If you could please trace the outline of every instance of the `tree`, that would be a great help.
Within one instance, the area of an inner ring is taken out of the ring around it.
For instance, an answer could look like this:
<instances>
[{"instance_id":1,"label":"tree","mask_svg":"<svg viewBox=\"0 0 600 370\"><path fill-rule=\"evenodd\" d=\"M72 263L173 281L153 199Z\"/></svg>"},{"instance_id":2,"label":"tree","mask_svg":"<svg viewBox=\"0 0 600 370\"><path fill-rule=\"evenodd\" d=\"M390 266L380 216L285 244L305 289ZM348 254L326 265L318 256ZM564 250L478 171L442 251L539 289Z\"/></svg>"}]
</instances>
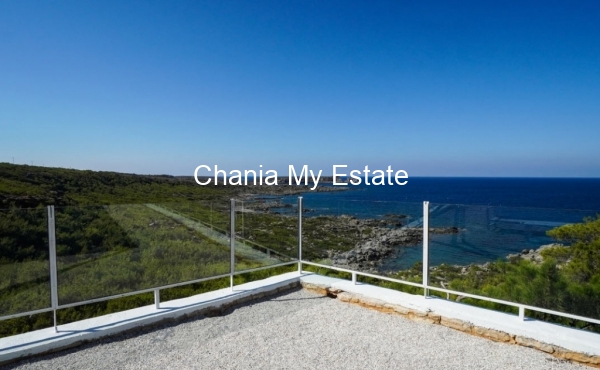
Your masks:
<instances>
[{"instance_id":1,"label":"tree","mask_svg":"<svg viewBox=\"0 0 600 370\"><path fill-rule=\"evenodd\" d=\"M600 215L595 218L586 218L583 223L569 224L548 231L548 235L558 240L571 244L570 249L570 257L565 267L565 272L572 281L580 283L586 283L592 281L595 277L600 275Z\"/></svg>"}]
</instances>

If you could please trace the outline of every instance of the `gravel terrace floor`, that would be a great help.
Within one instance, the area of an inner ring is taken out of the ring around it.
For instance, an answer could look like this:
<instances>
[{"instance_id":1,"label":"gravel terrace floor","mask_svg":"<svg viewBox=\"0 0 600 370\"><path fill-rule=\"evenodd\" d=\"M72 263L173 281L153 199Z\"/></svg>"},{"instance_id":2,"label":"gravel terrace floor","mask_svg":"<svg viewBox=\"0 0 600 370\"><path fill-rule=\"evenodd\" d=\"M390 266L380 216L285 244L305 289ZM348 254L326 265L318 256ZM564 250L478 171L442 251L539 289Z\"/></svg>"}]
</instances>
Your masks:
<instances>
[{"instance_id":1,"label":"gravel terrace floor","mask_svg":"<svg viewBox=\"0 0 600 370\"><path fill-rule=\"evenodd\" d=\"M140 333L114 337L43 357L39 357L9 365L4 368L17 369L323 369L559 369L590 368L562 360L538 351L520 346L494 342L437 325L413 322L402 317L378 312L301 290L238 307L221 316L196 318L174 324L169 324Z\"/></svg>"}]
</instances>

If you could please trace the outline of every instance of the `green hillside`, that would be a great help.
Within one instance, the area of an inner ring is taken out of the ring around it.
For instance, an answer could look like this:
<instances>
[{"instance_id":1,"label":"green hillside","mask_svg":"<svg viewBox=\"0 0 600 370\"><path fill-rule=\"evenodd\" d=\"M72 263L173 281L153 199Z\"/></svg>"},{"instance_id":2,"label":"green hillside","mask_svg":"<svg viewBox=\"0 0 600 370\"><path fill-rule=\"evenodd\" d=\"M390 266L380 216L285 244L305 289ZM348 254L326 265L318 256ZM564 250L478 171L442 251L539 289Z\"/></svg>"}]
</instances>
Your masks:
<instances>
[{"instance_id":1,"label":"green hillside","mask_svg":"<svg viewBox=\"0 0 600 370\"><path fill-rule=\"evenodd\" d=\"M5 163L0 163L0 208L14 207L25 208L31 208L42 205L111 204L185 201L218 198L226 199L243 189L238 188L221 186L200 186L194 182L192 178L185 178L166 175L141 175L112 172L103 172L22 165L16 165Z\"/></svg>"},{"instance_id":2,"label":"green hillside","mask_svg":"<svg viewBox=\"0 0 600 370\"><path fill-rule=\"evenodd\" d=\"M46 205L55 205L57 266L60 305L229 273L230 268L229 245L226 234L229 227L229 200L249 188L217 186L200 186L191 178L185 178L87 171L0 163L0 316L49 307L50 302L48 236ZM59 324L152 303L152 295L142 294L109 301L58 310ZM34 316L0 321L0 337L50 326L52 322L52 314L39 314ZM224 287L229 283L227 278L165 290L161 297L172 299ZM241 249L236 251L236 272L279 262L276 258L268 258L264 251L254 253ZM282 268L235 277L238 283L282 272ZM213 233L222 233L223 239L214 238ZM191 227L181 220L194 223L197 227ZM282 248L274 240L274 248Z\"/></svg>"}]
</instances>

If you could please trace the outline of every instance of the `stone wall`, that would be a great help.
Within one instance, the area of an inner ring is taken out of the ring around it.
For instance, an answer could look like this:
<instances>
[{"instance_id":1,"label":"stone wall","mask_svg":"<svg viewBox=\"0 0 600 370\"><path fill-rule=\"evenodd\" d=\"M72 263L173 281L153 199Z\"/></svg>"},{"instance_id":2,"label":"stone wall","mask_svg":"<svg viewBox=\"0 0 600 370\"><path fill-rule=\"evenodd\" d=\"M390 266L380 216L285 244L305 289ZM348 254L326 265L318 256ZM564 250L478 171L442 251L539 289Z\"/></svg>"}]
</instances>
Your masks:
<instances>
[{"instance_id":1,"label":"stone wall","mask_svg":"<svg viewBox=\"0 0 600 370\"><path fill-rule=\"evenodd\" d=\"M328 286L302 282L303 288L316 293L339 299L340 301L354 304L371 309L390 314L397 314L415 321L441 325L473 335L500 342L520 345L536 349L551 354L560 359L570 360L597 368L600 368L600 356L592 356L582 353L574 352L558 346L545 343L529 338L511 334L506 332L473 325L469 322L452 318L448 318L438 315L433 312L421 312L398 305L391 304L383 301L344 291L337 289L333 289Z\"/></svg>"}]
</instances>

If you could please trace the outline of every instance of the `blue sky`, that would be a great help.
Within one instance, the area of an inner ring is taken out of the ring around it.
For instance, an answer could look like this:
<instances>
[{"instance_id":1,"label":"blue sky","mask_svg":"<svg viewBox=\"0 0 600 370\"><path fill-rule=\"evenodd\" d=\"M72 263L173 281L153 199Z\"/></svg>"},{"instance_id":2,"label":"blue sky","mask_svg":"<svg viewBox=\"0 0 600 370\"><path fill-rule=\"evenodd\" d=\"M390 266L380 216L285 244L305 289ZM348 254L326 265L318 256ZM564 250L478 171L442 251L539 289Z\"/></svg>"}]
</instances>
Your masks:
<instances>
[{"instance_id":1,"label":"blue sky","mask_svg":"<svg viewBox=\"0 0 600 370\"><path fill-rule=\"evenodd\" d=\"M159 174L190 175L200 163L230 169L274 169L286 176L289 163L330 173L333 163L359 167L404 169L412 176L600 176L600 2L522 2L392 1L388 2L314 1L12 1L0 1L0 161L73 168Z\"/></svg>"}]
</instances>

